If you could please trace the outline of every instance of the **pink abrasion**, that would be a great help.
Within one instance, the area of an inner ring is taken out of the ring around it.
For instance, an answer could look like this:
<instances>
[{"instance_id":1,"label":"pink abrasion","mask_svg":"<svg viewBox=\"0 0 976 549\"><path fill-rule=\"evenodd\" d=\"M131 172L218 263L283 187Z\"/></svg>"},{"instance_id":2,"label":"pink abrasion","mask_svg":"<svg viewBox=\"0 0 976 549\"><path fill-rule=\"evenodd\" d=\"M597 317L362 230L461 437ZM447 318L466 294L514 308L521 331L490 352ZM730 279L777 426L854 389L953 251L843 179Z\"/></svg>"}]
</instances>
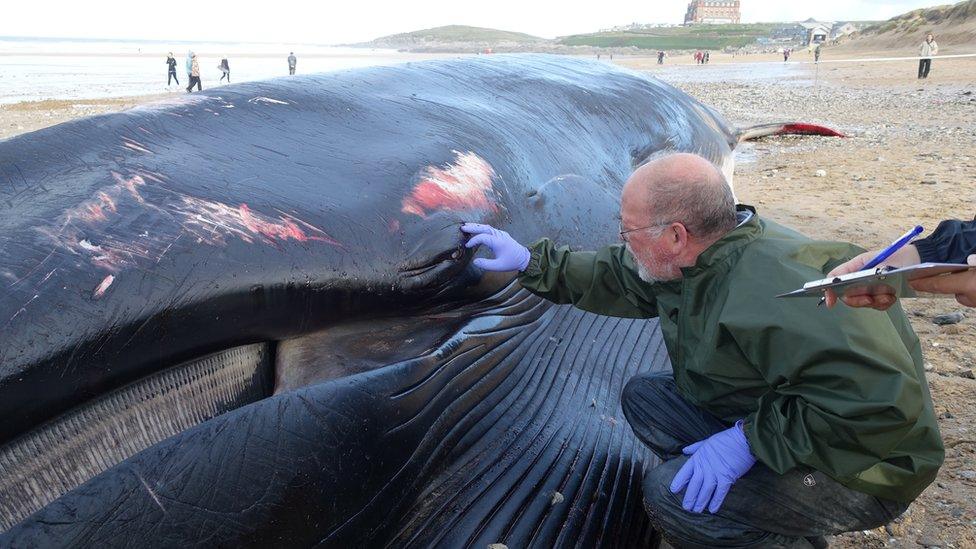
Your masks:
<instances>
[{"instance_id":1,"label":"pink abrasion","mask_svg":"<svg viewBox=\"0 0 976 549\"><path fill-rule=\"evenodd\" d=\"M66 210L49 225L38 227L38 231L48 237L58 246L76 256L86 258L94 266L113 275L128 267L158 264L174 243L185 235L195 239L199 243L222 247L232 237L248 243L261 242L268 244L289 240L304 242L315 241L343 247L322 230L280 210L270 215L251 210L246 204L234 205L184 194L158 185L154 196L144 192L149 186L147 180L162 183L162 174L143 171L128 177L113 171L114 183L97 190L91 197ZM144 226L135 227L130 223L119 223L125 215L151 220ZM147 216L140 214L138 210L148 210L157 214ZM112 283L107 277L103 291ZM103 292L95 292L95 298L102 296Z\"/></svg>"},{"instance_id":2,"label":"pink abrasion","mask_svg":"<svg viewBox=\"0 0 976 549\"><path fill-rule=\"evenodd\" d=\"M426 218L431 213L437 211L451 211L456 212L478 210L494 213L499 208L491 199L495 172L488 162L472 152L455 152L455 162L444 167L429 166L422 171L419 182L415 185L412 191L402 202L402 212L413 214Z\"/></svg>"},{"instance_id":3,"label":"pink abrasion","mask_svg":"<svg viewBox=\"0 0 976 549\"><path fill-rule=\"evenodd\" d=\"M775 135L815 135L833 137L846 137L846 135L828 127L815 124L803 123L792 123L788 124L784 124L780 130L775 133Z\"/></svg>"},{"instance_id":4,"label":"pink abrasion","mask_svg":"<svg viewBox=\"0 0 976 549\"><path fill-rule=\"evenodd\" d=\"M280 222L275 221L268 217L253 214L246 204L241 204L238 210L241 222L250 231L256 235L260 235L269 240L284 240L293 239L300 242L317 241L328 243L334 245L340 244L318 228L285 214L279 217ZM299 224L304 226L311 232L307 233Z\"/></svg>"},{"instance_id":5,"label":"pink abrasion","mask_svg":"<svg viewBox=\"0 0 976 549\"><path fill-rule=\"evenodd\" d=\"M107 275L101 282L93 291L93 299L99 299L104 296L109 286L114 282L115 278L113 275Z\"/></svg>"},{"instance_id":6,"label":"pink abrasion","mask_svg":"<svg viewBox=\"0 0 976 549\"><path fill-rule=\"evenodd\" d=\"M127 149L139 152L146 153L151 153L153 152L141 143L133 139L126 137L121 138L123 141L122 146Z\"/></svg>"}]
</instances>

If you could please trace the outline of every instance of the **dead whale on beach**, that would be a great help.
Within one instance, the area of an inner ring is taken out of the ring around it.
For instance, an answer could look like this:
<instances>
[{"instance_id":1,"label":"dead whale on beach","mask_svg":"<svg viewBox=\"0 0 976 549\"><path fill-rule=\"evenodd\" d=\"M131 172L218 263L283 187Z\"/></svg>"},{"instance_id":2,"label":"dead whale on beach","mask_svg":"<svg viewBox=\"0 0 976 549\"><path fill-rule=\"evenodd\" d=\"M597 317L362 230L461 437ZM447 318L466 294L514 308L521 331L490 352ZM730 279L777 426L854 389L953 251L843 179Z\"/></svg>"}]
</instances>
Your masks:
<instances>
[{"instance_id":1,"label":"dead whale on beach","mask_svg":"<svg viewBox=\"0 0 976 549\"><path fill-rule=\"evenodd\" d=\"M656 321L601 317L541 301L504 276L479 272L458 228L462 221L492 222L526 243L545 235L576 248L593 248L616 240L619 190L630 172L658 150L696 151L731 173L733 147L740 139L789 131L820 133L826 128L779 125L736 131L709 108L661 81L604 64L550 56L492 56L383 67L235 85L119 113L74 121L0 142L0 532L0 546L483 546L654 546L658 539L641 508L640 479L655 458L634 438L617 402L624 383L636 373L670 368Z\"/></svg>"}]
</instances>

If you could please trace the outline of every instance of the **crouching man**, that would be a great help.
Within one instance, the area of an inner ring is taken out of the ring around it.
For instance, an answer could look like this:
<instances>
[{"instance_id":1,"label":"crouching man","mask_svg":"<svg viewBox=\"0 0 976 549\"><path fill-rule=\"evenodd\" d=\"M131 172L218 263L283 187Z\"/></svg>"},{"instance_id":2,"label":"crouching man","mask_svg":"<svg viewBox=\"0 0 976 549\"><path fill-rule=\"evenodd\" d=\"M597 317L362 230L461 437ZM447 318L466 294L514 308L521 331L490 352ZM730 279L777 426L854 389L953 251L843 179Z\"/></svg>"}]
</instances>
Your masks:
<instances>
[{"instance_id":1,"label":"crouching man","mask_svg":"<svg viewBox=\"0 0 976 549\"><path fill-rule=\"evenodd\" d=\"M731 190L719 171L705 159L691 154L670 154L640 167L626 183L621 198L621 243L593 252L572 252L544 238L527 249L504 232L485 225L465 224L461 229L472 236L466 246L486 245L495 257L475 259L475 265L490 271L518 271L521 285L542 297L599 314L658 319L673 367L673 375L641 375L630 380L622 394L622 408L634 432L663 462L644 476L643 489L646 511L668 541L677 547L825 547L823 536L878 527L899 516L935 477L945 455L923 371L919 342L899 306L884 313L851 309L819 310L811 300L773 298L823 275L861 250L846 244L816 241L760 217L751 207L735 206Z\"/></svg>"}]
</instances>

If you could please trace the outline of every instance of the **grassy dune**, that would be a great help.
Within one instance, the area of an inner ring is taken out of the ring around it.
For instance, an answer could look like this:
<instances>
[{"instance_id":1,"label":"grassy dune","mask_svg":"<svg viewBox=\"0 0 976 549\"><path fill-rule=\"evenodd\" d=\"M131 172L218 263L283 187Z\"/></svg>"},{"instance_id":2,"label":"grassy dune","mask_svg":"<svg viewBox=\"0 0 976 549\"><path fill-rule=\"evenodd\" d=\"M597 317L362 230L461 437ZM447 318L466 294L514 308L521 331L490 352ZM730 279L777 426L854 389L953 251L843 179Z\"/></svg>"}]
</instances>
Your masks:
<instances>
[{"instance_id":1,"label":"grassy dune","mask_svg":"<svg viewBox=\"0 0 976 549\"><path fill-rule=\"evenodd\" d=\"M884 52L900 52L906 54L914 53L928 32L934 33L942 54L963 53L973 53L976 49L976 0L968 0L954 4L914 10L869 27L849 38L839 45L838 50L858 50Z\"/></svg>"},{"instance_id":2,"label":"grassy dune","mask_svg":"<svg viewBox=\"0 0 976 549\"><path fill-rule=\"evenodd\" d=\"M699 25L695 26L662 28L643 31L609 32L574 35L559 38L558 43L565 45L583 45L601 47L636 47L644 49L692 49L696 48L721 49L729 46L739 47L754 43L757 37L767 36L780 24L759 23L755 24L719 25Z\"/></svg>"},{"instance_id":3,"label":"grassy dune","mask_svg":"<svg viewBox=\"0 0 976 549\"><path fill-rule=\"evenodd\" d=\"M428 43L481 43L485 44L504 43L531 44L545 42L545 39L527 34L487 28L458 25L445 26L385 36L372 41L371 45L409 46Z\"/></svg>"}]
</instances>

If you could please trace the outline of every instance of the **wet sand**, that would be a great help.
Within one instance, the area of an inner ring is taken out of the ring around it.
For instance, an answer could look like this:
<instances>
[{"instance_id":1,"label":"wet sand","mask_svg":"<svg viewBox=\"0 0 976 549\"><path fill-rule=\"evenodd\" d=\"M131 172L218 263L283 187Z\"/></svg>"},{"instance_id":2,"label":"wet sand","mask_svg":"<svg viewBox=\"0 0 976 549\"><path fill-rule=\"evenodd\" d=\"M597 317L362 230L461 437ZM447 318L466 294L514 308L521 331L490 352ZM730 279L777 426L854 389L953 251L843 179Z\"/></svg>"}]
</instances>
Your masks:
<instances>
[{"instance_id":1,"label":"wet sand","mask_svg":"<svg viewBox=\"0 0 976 549\"><path fill-rule=\"evenodd\" d=\"M670 58L664 67L657 66L655 57L615 57L616 64L648 72L676 85L724 114L733 125L744 126L774 121L803 121L829 125L849 135L846 139L810 137L773 138L739 147L734 187L741 202L755 205L761 213L818 238L851 241L870 248L883 246L917 223L931 231L944 218L971 218L976 212L976 59L935 59L929 80L915 80L917 62L785 64L776 54L740 56L713 53L709 67L694 66L690 57ZM923 344L928 379L946 448L946 462L937 479L904 515L885 528L836 536L832 547L976 547L976 379L976 310L963 308L952 299L904 300L904 305ZM0 106L0 139L81 116L112 112L170 95L86 101L53 101ZM960 324L939 327L931 322L934 315L962 310L967 316ZM877 52L845 52L847 58L875 57ZM812 54L797 51L792 61L812 61ZM831 314L811 304L811 314ZM836 60L828 49L823 60Z\"/></svg>"},{"instance_id":2,"label":"wet sand","mask_svg":"<svg viewBox=\"0 0 976 549\"><path fill-rule=\"evenodd\" d=\"M153 95L117 98L37 101L0 105L0 139L4 139L78 118L125 110L135 106L171 97L172 93Z\"/></svg>"}]
</instances>

